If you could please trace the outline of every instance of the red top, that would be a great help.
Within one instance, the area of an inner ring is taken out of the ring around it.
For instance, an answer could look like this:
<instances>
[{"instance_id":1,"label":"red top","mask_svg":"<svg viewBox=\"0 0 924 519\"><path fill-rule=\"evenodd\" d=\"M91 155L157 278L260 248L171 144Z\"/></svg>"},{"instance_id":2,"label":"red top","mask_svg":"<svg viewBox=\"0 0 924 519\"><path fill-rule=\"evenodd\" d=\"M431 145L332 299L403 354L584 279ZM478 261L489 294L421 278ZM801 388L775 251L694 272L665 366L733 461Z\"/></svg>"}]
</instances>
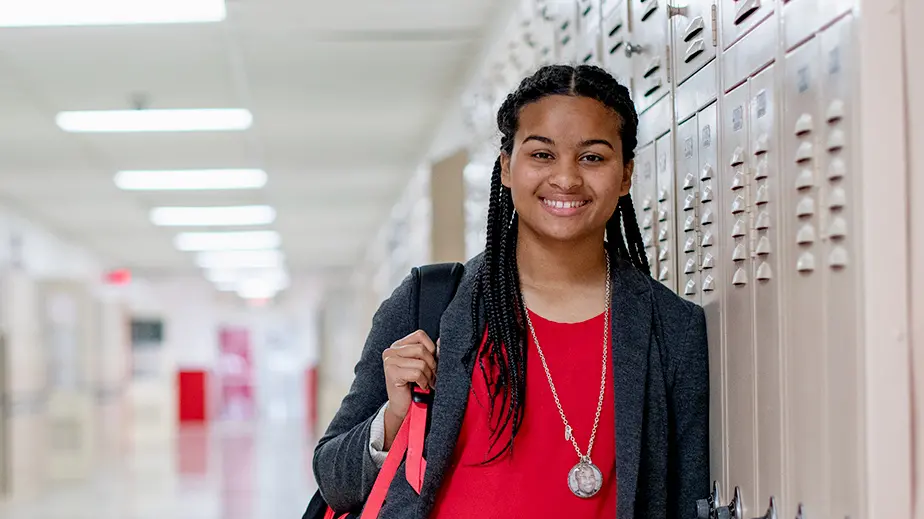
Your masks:
<instances>
[{"instance_id":1,"label":"red top","mask_svg":"<svg viewBox=\"0 0 924 519\"><path fill-rule=\"evenodd\" d=\"M526 411L514 444L514 450L485 466L480 463L502 451L510 432L500 438L492 450L487 387L481 368L475 364L472 388L452 462L445 474L431 519L481 519L521 517L615 518L616 512L615 417L612 370L612 359L608 358L605 396L591 459L604 475L603 487L593 498L585 499L573 495L568 485L568 475L579 459L571 442L565 440L565 428L556 405L540 358L531 337L528 342ZM602 363L604 315L583 322L563 324L549 321L529 312L563 408L581 452L586 454L599 398Z\"/></svg>"}]
</instances>

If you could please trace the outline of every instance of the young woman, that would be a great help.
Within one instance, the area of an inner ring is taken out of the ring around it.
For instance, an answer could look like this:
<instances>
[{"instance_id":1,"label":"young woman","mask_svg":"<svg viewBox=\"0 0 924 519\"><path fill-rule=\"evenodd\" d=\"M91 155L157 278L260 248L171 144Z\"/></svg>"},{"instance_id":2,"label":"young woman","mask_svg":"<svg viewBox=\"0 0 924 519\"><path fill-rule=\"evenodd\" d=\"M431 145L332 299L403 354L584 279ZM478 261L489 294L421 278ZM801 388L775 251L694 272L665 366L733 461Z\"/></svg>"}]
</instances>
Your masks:
<instances>
[{"instance_id":1,"label":"young woman","mask_svg":"<svg viewBox=\"0 0 924 519\"><path fill-rule=\"evenodd\" d=\"M323 496L336 510L360 510L411 402L410 384L434 390L424 481L419 497L402 476L394 478L379 518L614 518L696 518L696 500L709 496L707 341L703 309L683 300L649 277L647 260L629 195L638 121L628 90L599 67L558 65L541 68L505 100L497 116L502 143L492 177L486 250L468 263L457 294L443 316L439 344L414 329L410 282L406 280L378 310L350 392L317 448L313 467Z\"/></svg>"}]
</instances>

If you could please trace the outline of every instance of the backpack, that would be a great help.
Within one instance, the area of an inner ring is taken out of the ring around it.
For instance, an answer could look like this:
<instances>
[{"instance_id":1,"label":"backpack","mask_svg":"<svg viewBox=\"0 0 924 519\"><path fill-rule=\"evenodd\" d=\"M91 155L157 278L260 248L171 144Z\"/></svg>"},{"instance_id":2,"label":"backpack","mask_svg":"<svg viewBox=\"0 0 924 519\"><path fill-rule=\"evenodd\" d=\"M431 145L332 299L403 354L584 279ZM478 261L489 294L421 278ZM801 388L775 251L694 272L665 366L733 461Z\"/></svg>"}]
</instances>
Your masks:
<instances>
[{"instance_id":1,"label":"backpack","mask_svg":"<svg viewBox=\"0 0 924 519\"><path fill-rule=\"evenodd\" d=\"M413 488L419 493L423 478L426 462L423 456L426 433L428 429L429 409L433 396L431 392L414 387L412 391L412 403L405 419L390 449L361 514L351 513L338 513L328 506L319 491L315 493L301 519L376 519L383 504L388 489L407 453L406 475ZM454 297L465 267L459 263L445 263L415 267L411 272L417 304L417 329L423 330L435 343L439 336L440 318Z\"/></svg>"}]
</instances>

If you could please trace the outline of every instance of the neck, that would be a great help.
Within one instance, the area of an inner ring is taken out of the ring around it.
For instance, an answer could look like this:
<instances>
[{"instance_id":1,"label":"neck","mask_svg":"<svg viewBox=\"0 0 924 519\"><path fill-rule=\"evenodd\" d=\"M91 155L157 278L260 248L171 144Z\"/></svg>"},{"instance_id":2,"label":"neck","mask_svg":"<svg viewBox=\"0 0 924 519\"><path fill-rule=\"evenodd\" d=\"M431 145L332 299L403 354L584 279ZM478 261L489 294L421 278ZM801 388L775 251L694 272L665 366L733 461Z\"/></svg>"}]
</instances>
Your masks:
<instances>
[{"instance_id":1,"label":"neck","mask_svg":"<svg viewBox=\"0 0 924 519\"><path fill-rule=\"evenodd\" d=\"M598 286L606 276L606 262L603 237L594 235L576 242L555 242L539 239L521 227L517 245L517 264L521 282L524 287L543 291L547 289L559 290L584 286Z\"/></svg>"}]
</instances>

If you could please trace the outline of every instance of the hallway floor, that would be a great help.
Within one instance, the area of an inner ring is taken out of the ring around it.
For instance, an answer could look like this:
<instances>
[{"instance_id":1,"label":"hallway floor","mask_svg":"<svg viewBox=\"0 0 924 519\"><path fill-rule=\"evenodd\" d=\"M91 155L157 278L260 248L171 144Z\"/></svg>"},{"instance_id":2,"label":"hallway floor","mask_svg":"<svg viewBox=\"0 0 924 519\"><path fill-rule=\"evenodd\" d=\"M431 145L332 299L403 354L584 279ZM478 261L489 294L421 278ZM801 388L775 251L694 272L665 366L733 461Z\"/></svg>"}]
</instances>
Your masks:
<instances>
[{"instance_id":1,"label":"hallway floor","mask_svg":"<svg viewBox=\"0 0 924 519\"><path fill-rule=\"evenodd\" d=\"M185 429L172 441L141 449L112 463L100 462L92 477L83 482L60 483L49 489L38 499L25 502L0 505L0 519L296 519L300 517L315 488L310 468L311 448L300 425L277 424L222 425L207 429Z\"/></svg>"}]
</instances>

